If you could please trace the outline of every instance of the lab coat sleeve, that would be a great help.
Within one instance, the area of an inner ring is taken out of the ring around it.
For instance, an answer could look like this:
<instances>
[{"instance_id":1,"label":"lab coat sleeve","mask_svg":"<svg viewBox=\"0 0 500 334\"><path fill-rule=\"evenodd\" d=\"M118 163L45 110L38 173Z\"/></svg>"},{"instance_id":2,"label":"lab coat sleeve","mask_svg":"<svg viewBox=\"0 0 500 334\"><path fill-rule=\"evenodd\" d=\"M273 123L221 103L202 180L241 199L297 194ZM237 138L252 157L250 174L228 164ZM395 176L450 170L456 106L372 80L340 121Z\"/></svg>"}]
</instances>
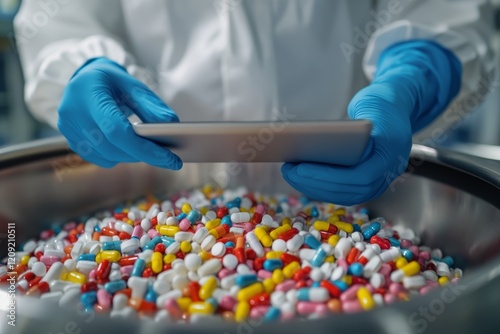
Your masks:
<instances>
[{"instance_id":1,"label":"lab coat sleeve","mask_svg":"<svg viewBox=\"0 0 500 334\"><path fill-rule=\"evenodd\" d=\"M377 2L377 6L371 14L372 20L367 27L379 25L379 27L370 37L363 60L363 68L369 80L373 78L379 56L386 49L396 43L411 40L430 40L436 42L452 51L460 61L462 66L461 90L445 112L429 126L418 134L415 138L424 139L432 146L439 144L447 138L442 137L446 129L457 128L465 118L467 113L476 109L480 104L492 87L494 71L494 53L490 44L493 31L492 15L493 11L488 0L385 0Z\"/></svg>"},{"instance_id":2,"label":"lab coat sleeve","mask_svg":"<svg viewBox=\"0 0 500 334\"><path fill-rule=\"evenodd\" d=\"M73 74L85 61L91 58L104 56L124 66L130 73L144 82L150 81L149 72L136 66L133 58L125 49L124 31L120 0L96 0L74 1L50 0L52 1L23 1L19 12L14 21L16 39L25 78L25 100L29 110L39 120L48 124L57 129L58 114L57 110L66 85Z\"/></svg>"}]
</instances>

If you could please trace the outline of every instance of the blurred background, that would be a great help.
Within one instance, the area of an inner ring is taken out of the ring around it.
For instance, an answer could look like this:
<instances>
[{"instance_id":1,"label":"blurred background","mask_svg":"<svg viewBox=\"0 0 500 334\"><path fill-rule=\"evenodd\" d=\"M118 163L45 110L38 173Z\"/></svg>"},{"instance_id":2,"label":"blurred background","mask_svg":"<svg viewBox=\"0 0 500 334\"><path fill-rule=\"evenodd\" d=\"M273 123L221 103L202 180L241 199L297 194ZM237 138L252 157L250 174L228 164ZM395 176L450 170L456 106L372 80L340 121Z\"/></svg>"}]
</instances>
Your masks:
<instances>
[{"instance_id":1,"label":"blurred background","mask_svg":"<svg viewBox=\"0 0 500 334\"><path fill-rule=\"evenodd\" d=\"M23 100L23 78L13 36L13 19L19 7L21 0L0 0L0 146L20 143L35 139L57 135L58 133L47 126L35 120L26 109ZM496 84L483 104L469 116L459 129L450 134L444 145L468 153L500 160L500 84L500 73L496 71ZM494 45L498 52L500 44L500 0L494 0L496 15L496 32ZM500 58L497 51L497 63L500 69Z\"/></svg>"}]
</instances>

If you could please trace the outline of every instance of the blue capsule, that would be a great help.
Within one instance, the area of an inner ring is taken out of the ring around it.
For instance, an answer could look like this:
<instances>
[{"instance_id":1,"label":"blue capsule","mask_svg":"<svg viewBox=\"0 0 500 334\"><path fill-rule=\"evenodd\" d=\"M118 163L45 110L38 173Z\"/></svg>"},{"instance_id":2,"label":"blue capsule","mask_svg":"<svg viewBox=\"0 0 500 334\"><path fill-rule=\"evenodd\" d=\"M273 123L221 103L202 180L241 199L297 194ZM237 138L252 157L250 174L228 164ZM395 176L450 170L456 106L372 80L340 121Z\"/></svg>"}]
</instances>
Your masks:
<instances>
[{"instance_id":1,"label":"blue capsule","mask_svg":"<svg viewBox=\"0 0 500 334\"><path fill-rule=\"evenodd\" d=\"M113 294L121 290L126 288L126 282L123 280L117 280L115 281L111 281L105 284L104 287L104 288L108 293Z\"/></svg>"},{"instance_id":2,"label":"blue capsule","mask_svg":"<svg viewBox=\"0 0 500 334\"><path fill-rule=\"evenodd\" d=\"M363 236L365 240L369 240L371 237L375 235L380 231L381 227L381 226L379 222L374 222L372 223L362 231Z\"/></svg>"},{"instance_id":3,"label":"blue capsule","mask_svg":"<svg viewBox=\"0 0 500 334\"><path fill-rule=\"evenodd\" d=\"M351 275L358 277L362 276L363 274L363 267L360 263L356 262L353 262L348 268L348 274Z\"/></svg>"},{"instance_id":4,"label":"blue capsule","mask_svg":"<svg viewBox=\"0 0 500 334\"><path fill-rule=\"evenodd\" d=\"M437 261L440 261L445 263L451 268L452 268L454 264L454 261L452 257L448 256L445 257Z\"/></svg>"},{"instance_id":5,"label":"blue capsule","mask_svg":"<svg viewBox=\"0 0 500 334\"><path fill-rule=\"evenodd\" d=\"M97 292L95 291L91 291L81 294L80 299L80 301L84 307L88 308L93 307L93 306L97 301Z\"/></svg>"},{"instance_id":6,"label":"blue capsule","mask_svg":"<svg viewBox=\"0 0 500 334\"><path fill-rule=\"evenodd\" d=\"M283 262L279 259L266 259L268 260L264 261L263 266L264 269L271 272L277 269L279 269L283 268Z\"/></svg>"},{"instance_id":7,"label":"blue capsule","mask_svg":"<svg viewBox=\"0 0 500 334\"><path fill-rule=\"evenodd\" d=\"M313 282L311 285L311 287L316 288L321 287L320 282Z\"/></svg>"},{"instance_id":8,"label":"blue capsule","mask_svg":"<svg viewBox=\"0 0 500 334\"><path fill-rule=\"evenodd\" d=\"M235 248L235 243L231 241L229 241L225 243L226 248Z\"/></svg>"},{"instance_id":9,"label":"blue capsule","mask_svg":"<svg viewBox=\"0 0 500 334\"><path fill-rule=\"evenodd\" d=\"M111 241L103 242L102 245L102 250L114 250L121 251L121 241L117 240L118 241Z\"/></svg>"},{"instance_id":10,"label":"blue capsule","mask_svg":"<svg viewBox=\"0 0 500 334\"><path fill-rule=\"evenodd\" d=\"M313 208L312 206L311 212L311 216L315 218L319 217L319 211L317 207L315 205Z\"/></svg>"},{"instance_id":11,"label":"blue capsule","mask_svg":"<svg viewBox=\"0 0 500 334\"><path fill-rule=\"evenodd\" d=\"M186 219L187 218L191 223L191 224L195 224L201 217L199 213L200 212L194 211L196 210L191 210L187 215Z\"/></svg>"},{"instance_id":12,"label":"blue capsule","mask_svg":"<svg viewBox=\"0 0 500 334\"><path fill-rule=\"evenodd\" d=\"M146 301L153 303L155 303L157 298L157 294L154 290L152 285L149 285L146 292L144 299Z\"/></svg>"},{"instance_id":13,"label":"blue capsule","mask_svg":"<svg viewBox=\"0 0 500 334\"><path fill-rule=\"evenodd\" d=\"M299 200L302 205L306 205L309 201L309 199L305 196L300 196Z\"/></svg>"},{"instance_id":14,"label":"blue capsule","mask_svg":"<svg viewBox=\"0 0 500 334\"><path fill-rule=\"evenodd\" d=\"M361 232L361 228L359 224L355 223L352 224L353 228L353 232Z\"/></svg>"},{"instance_id":15,"label":"blue capsule","mask_svg":"<svg viewBox=\"0 0 500 334\"><path fill-rule=\"evenodd\" d=\"M339 280L334 280L336 281L331 281L331 283L338 287L342 292L346 291L348 288L349 287L346 282Z\"/></svg>"},{"instance_id":16,"label":"blue capsule","mask_svg":"<svg viewBox=\"0 0 500 334\"><path fill-rule=\"evenodd\" d=\"M212 297L206 300L206 302L212 305L215 310L217 309L219 305L217 301L218 300Z\"/></svg>"},{"instance_id":17,"label":"blue capsule","mask_svg":"<svg viewBox=\"0 0 500 334\"><path fill-rule=\"evenodd\" d=\"M232 227L232 223L230 215L227 215L223 217L221 221L221 224L225 225L229 225L227 226Z\"/></svg>"},{"instance_id":18,"label":"blue capsule","mask_svg":"<svg viewBox=\"0 0 500 334\"><path fill-rule=\"evenodd\" d=\"M414 257L412 252L408 249L400 249L400 252L403 257L408 261L411 261L413 258Z\"/></svg>"},{"instance_id":19,"label":"blue capsule","mask_svg":"<svg viewBox=\"0 0 500 334\"><path fill-rule=\"evenodd\" d=\"M170 237L164 236L159 237L161 238L161 242L168 248L171 244L175 242L175 239Z\"/></svg>"},{"instance_id":20,"label":"blue capsule","mask_svg":"<svg viewBox=\"0 0 500 334\"><path fill-rule=\"evenodd\" d=\"M312 235L311 234L307 234L304 238L304 242L308 247L312 249L316 249L320 248L321 244L322 243L318 240Z\"/></svg>"},{"instance_id":21,"label":"blue capsule","mask_svg":"<svg viewBox=\"0 0 500 334\"><path fill-rule=\"evenodd\" d=\"M396 247L400 247L401 243L401 242L393 237L388 237L390 238L386 238L390 241L391 245L392 246Z\"/></svg>"},{"instance_id":22,"label":"blue capsule","mask_svg":"<svg viewBox=\"0 0 500 334\"><path fill-rule=\"evenodd\" d=\"M367 215L369 215L369 210L366 208L361 208L359 211L359 213Z\"/></svg>"},{"instance_id":23,"label":"blue capsule","mask_svg":"<svg viewBox=\"0 0 500 334\"><path fill-rule=\"evenodd\" d=\"M95 259L96 255L91 253L87 253L89 254L82 254L78 256L77 261L95 261Z\"/></svg>"},{"instance_id":24,"label":"blue capsule","mask_svg":"<svg viewBox=\"0 0 500 334\"><path fill-rule=\"evenodd\" d=\"M272 306L268 309L268 310L264 316L263 321L266 322L270 322L275 321L280 319L281 313L280 309L276 307Z\"/></svg>"},{"instance_id":25,"label":"blue capsule","mask_svg":"<svg viewBox=\"0 0 500 334\"><path fill-rule=\"evenodd\" d=\"M100 227L97 225L94 227L94 231L100 233L102 231Z\"/></svg>"},{"instance_id":26,"label":"blue capsule","mask_svg":"<svg viewBox=\"0 0 500 334\"><path fill-rule=\"evenodd\" d=\"M144 260L140 258L139 258L135 261L131 274L131 276L140 277L142 277L143 272L146 264Z\"/></svg>"},{"instance_id":27,"label":"blue capsule","mask_svg":"<svg viewBox=\"0 0 500 334\"><path fill-rule=\"evenodd\" d=\"M152 239L144 246L144 250L149 249L154 249L157 244L161 242L162 242L162 240L160 236L157 236Z\"/></svg>"},{"instance_id":28,"label":"blue capsule","mask_svg":"<svg viewBox=\"0 0 500 334\"><path fill-rule=\"evenodd\" d=\"M244 287L248 286L256 282L257 282L257 276L253 274L249 274L245 275L241 275L239 276L235 279L235 284L243 288Z\"/></svg>"},{"instance_id":29,"label":"blue capsule","mask_svg":"<svg viewBox=\"0 0 500 334\"><path fill-rule=\"evenodd\" d=\"M319 249L318 247L315 253L312 257L310 261L311 265L312 265L315 267L320 267L324 262L327 256L328 256L326 252L321 245L320 245Z\"/></svg>"},{"instance_id":30,"label":"blue capsule","mask_svg":"<svg viewBox=\"0 0 500 334\"><path fill-rule=\"evenodd\" d=\"M188 216L186 215L188 214L186 214L182 212L177 216L175 217L180 221Z\"/></svg>"}]
</instances>

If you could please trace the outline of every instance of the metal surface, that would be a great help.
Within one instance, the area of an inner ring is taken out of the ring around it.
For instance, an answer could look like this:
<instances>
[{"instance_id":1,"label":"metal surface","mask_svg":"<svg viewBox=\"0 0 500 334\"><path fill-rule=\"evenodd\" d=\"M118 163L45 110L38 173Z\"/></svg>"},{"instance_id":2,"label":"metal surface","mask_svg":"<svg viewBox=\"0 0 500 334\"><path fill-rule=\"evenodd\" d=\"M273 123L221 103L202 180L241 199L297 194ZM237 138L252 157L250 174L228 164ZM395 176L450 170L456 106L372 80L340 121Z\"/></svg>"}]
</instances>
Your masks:
<instances>
[{"instance_id":1,"label":"metal surface","mask_svg":"<svg viewBox=\"0 0 500 334\"><path fill-rule=\"evenodd\" d=\"M54 306L48 307L38 300L18 296L16 333L58 333L62 332L97 333L197 333L271 333L275 332L298 333L310 332L321 333L347 332L386 333L435 333L442 332L471 333L480 328L482 333L497 333L498 311L500 302L500 164L455 153L414 146L407 173L395 181L381 198L366 204L373 214L414 228L421 236L425 244L443 249L445 253L455 256L459 265L465 268L465 277L456 287L440 289L426 295L357 315L333 315L326 319L310 321L295 321L284 324L262 324L255 320L241 325L205 323L201 325L160 325L138 319L110 320L104 315L87 314L78 309L59 310ZM151 192L159 195L163 195L213 182L229 186L245 185L251 190L275 193L293 191L281 179L279 165L269 164L188 164L179 172L162 170L142 164L123 164L110 169L103 169L83 162L68 151L62 138L9 151L4 150L0 155L0 226L5 229L7 221L15 221L17 242L21 242L36 234L44 224L63 220ZM5 320L0 323L0 333L13 333Z\"/></svg>"}]
</instances>

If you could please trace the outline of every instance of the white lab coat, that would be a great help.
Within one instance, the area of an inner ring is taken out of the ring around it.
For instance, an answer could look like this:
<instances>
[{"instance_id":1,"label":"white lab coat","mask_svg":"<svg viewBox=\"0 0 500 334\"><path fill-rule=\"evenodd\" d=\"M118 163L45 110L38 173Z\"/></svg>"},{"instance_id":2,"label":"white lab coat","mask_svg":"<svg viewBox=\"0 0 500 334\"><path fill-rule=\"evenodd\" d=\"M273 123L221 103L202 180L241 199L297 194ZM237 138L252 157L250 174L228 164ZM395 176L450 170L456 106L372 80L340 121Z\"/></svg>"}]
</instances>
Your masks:
<instances>
[{"instance_id":1,"label":"white lab coat","mask_svg":"<svg viewBox=\"0 0 500 334\"><path fill-rule=\"evenodd\" d=\"M24 1L15 21L16 36L26 79L26 103L36 117L56 127L58 106L66 84L75 70L88 58L105 56L125 66L131 74L142 80L176 111L182 121L235 120L264 120L285 117L289 120L322 120L344 118L350 98L372 78L379 55L384 49L397 42L414 39L431 39L452 50L463 64L462 88L456 104L478 93L493 71L493 55L489 44L491 10L486 0L235 0L45 0L41 1ZM445 127L456 124L448 120Z\"/></svg>"}]
</instances>

